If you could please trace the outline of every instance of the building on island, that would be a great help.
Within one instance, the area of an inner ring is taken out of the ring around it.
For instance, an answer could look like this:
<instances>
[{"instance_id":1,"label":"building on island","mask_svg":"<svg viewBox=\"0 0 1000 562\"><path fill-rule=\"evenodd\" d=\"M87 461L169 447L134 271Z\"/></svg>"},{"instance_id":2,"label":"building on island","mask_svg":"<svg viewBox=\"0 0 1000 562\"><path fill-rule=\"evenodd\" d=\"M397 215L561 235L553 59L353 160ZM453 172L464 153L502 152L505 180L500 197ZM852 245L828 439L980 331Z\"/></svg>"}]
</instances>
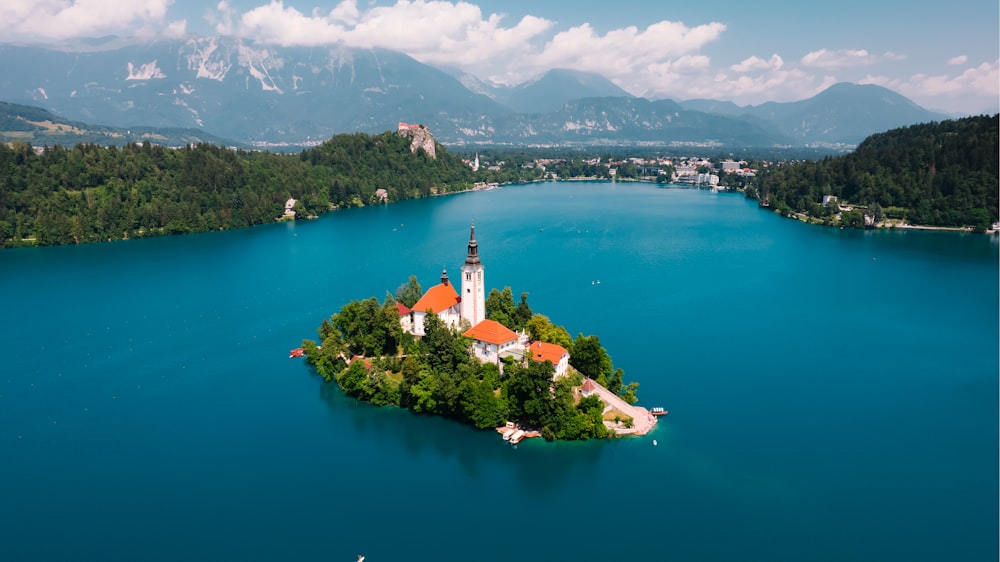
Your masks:
<instances>
[{"instance_id":1,"label":"building on island","mask_svg":"<svg viewBox=\"0 0 1000 562\"><path fill-rule=\"evenodd\" d=\"M461 317L471 326L475 326L485 318L484 268L478 254L478 244L475 237L474 221L471 226L470 239L467 248L467 256L461 269L462 277L461 283L462 293Z\"/></svg>"},{"instance_id":2,"label":"building on island","mask_svg":"<svg viewBox=\"0 0 1000 562\"><path fill-rule=\"evenodd\" d=\"M478 244L475 237L475 227L473 222L465 262L461 268L461 296L456 290L455 286L450 282L446 270L442 270L441 283L428 289L414 305L409 316L400 308L401 323L403 330L417 336L424 336L424 318L427 312L434 312L450 329L459 329L464 321L468 327L474 327L485 318L484 268L478 256Z\"/></svg>"},{"instance_id":3,"label":"building on island","mask_svg":"<svg viewBox=\"0 0 1000 562\"><path fill-rule=\"evenodd\" d=\"M520 335L498 322L488 319L480 322L472 328L466 331L463 335L473 340L472 354L482 362L490 362L499 364L500 358L507 355L515 355L520 356L524 348Z\"/></svg>"},{"instance_id":4,"label":"building on island","mask_svg":"<svg viewBox=\"0 0 1000 562\"><path fill-rule=\"evenodd\" d=\"M424 318L429 311L436 314L444 324L454 329L459 326L461 318L461 299L448 278L446 270L442 270L441 283L428 289L412 308L412 315L409 332L417 336L424 336ZM401 324L406 331L405 322L401 320Z\"/></svg>"},{"instance_id":5,"label":"building on island","mask_svg":"<svg viewBox=\"0 0 1000 562\"><path fill-rule=\"evenodd\" d=\"M566 375L569 364L569 351L559 345L540 341L535 341L528 346L528 350L530 358L538 362L550 361L553 365L555 370L554 375L554 379Z\"/></svg>"},{"instance_id":6,"label":"building on island","mask_svg":"<svg viewBox=\"0 0 1000 562\"><path fill-rule=\"evenodd\" d=\"M412 311L413 310L401 303L397 302L396 304L401 324L402 330L407 333L413 333L412 325L413 325Z\"/></svg>"},{"instance_id":7,"label":"building on island","mask_svg":"<svg viewBox=\"0 0 1000 562\"><path fill-rule=\"evenodd\" d=\"M424 336L424 317L431 312L437 315L443 323L451 329L464 329L463 335L474 341L469 353L481 361L499 364L501 358L508 356L521 360L528 357L540 362L549 361L553 364L556 377L566 375L569 364L569 352L561 346L543 342L530 342L527 333L518 333L495 321L486 318L485 303L485 271L479 256L474 221L471 226L466 258L461 268L461 284L458 292L455 285L449 280L446 270L442 271L441 283L429 288L411 308L397 303L401 326L404 332L420 337Z\"/></svg>"}]
</instances>

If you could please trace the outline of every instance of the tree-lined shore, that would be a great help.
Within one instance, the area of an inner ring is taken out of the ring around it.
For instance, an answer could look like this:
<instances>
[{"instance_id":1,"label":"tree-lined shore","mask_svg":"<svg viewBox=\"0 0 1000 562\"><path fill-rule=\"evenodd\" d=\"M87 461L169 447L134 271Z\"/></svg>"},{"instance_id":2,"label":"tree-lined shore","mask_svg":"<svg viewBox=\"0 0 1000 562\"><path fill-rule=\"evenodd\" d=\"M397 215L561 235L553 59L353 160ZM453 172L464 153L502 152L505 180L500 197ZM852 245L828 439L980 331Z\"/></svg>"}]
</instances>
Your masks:
<instances>
[{"instance_id":1,"label":"tree-lined shore","mask_svg":"<svg viewBox=\"0 0 1000 562\"><path fill-rule=\"evenodd\" d=\"M296 217L316 216L337 208L377 204L467 190L478 184L532 181L547 177L569 179L577 177L612 178L607 159L553 149L560 158L542 159L537 150L509 148L484 151L484 167L477 171L439 144L435 145L436 157L410 149L409 139L390 131L378 135L344 134L296 154L238 150L203 143L174 149L148 143L106 147L90 144L36 148L24 142L0 144L0 247L83 243L240 228L268 223L282 217L286 201L295 199ZM997 160L999 115L915 125L871 136L851 154L812 161L750 163L761 172L754 180L723 176L723 180L771 210L813 222L851 227L905 224L985 230L998 216L1000 177ZM648 171L621 156L615 169L615 179L643 179ZM657 170L652 181L669 183L672 166Z\"/></svg>"},{"instance_id":2,"label":"tree-lined shore","mask_svg":"<svg viewBox=\"0 0 1000 562\"><path fill-rule=\"evenodd\" d=\"M106 147L84 143L71 148L55 146L38 150L26 143L0 144L0 246L51 245L117 240L173 234L242 228L271 222L282 216L287 199L295 198L298 216L318 215L332 209L408 199L467 189L475 183L475 174L467 165L438 145L434 159L421 150L411 153L408 138L388 132L377 135L357 134L339 135L319 146L296 154L234 150L205 143L173 149L147 143Z\"/></svg>"},{"instance_id":3,"label":"tree-lined shore","mask_svg":"<svg viewBox=\"0 0 1000 562\"><path fill-rule=\"evenodd\" d=\"M787 216L799 214L818 222L854 227L886 225L901 221L911 225L946 227L970 227L983 232L998 218L1000 190L1000 168L997 156L1000 150L1000 114L923 124L872 135L848 155L776 166L763 172L747 189L747 195L758 200L762 206L771 208Z\"/></svg>"}]
</instances>

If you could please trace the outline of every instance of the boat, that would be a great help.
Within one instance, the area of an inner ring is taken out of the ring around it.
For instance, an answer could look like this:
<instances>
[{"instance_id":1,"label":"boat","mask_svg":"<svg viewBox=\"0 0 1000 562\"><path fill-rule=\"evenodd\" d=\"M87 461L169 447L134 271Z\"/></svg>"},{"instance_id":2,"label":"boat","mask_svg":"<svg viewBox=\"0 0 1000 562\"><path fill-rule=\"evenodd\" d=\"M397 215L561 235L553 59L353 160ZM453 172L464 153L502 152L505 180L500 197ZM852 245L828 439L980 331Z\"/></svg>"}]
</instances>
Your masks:
<instances>
[{"instance_id":1,"label":"boat","mask_svg":"<svg viewBox=\"0 0 1000 562\"><path fill-rule=\"evenodd\" d=\"M502 438L506 441L510 440L513 435L518 431L514 428L509 428L502 434Z\"/></svg>"},{"instance_id":2,"label":"boat","mask_svg":"<svg viewBox=\"0 0 1000 562\"><path fill-rule=\"evenodd\" d=\"M511 435L509 440L512 445L516 444L524 438L525 432L519 429Z\"/></svg>"},{"instance_id":3,"label":"boat","mask_svg":"<svg viewBox=\"0 0 1000 562\"><path fill-rule=\"evenodd\" d=\"M303 357L305 356L305 352L304 348L299 347L301 348L297 348L290 350L289 354L289 358Z\"/></svg>"},{"instance_id":4,"label":"boat","mask_svg":"<svg viewBox=\"0 0 1000 562\"><path fill-rule=\"evenodd\" d=\"M666 415L670 412L661 407L654 407L650 409L650 413L655 416L661 416Z\"/></svg>"}]
</instances>

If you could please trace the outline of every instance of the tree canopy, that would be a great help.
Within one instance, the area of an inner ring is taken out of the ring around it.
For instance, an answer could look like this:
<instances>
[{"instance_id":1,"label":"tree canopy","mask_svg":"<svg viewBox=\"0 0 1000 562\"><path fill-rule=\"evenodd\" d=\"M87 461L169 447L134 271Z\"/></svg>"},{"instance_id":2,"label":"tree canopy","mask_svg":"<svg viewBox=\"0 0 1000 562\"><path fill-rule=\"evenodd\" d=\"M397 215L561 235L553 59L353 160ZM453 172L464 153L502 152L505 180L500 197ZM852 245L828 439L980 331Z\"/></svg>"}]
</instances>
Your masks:
<instances>
[{"instance_id":1,"label":"tree canopy","mask_svg":"<svg viewBox=\"0 0 1000 562\"><path fill-rule=\"evenodd\" d=\"M477 177L470 167L438 145L434 159L421 150L411 153L408 139L390 131L379 135L355 134L338 135L316 147L296 154L235 150L209 144L191 145L176 149L145 143L113 148L81 143L70 149L58 145L37 149L23 142L0 144L0 246L50 245L127 239L150 236L240 228L272 222L283 215L288 198L296 199L299 216L318 215L335 208L382 203L381 188L388 202L471 188Z\"/></svg>"},{"instance_id":2,"label":"tree canopy","mask_svg":"<svg viewBox=\"0 0 1000 562\"><path fill-rule=\"evenodd\" d=\"M821 205L824 196L833 195L843 202L866 206L870 214L883 213L891 218L904 218L912 224L943 226L973 226L982 231L998 216L998 194L1000 190L1000 168L998 164L1000 115L974 117L911 126L874 135L863 141L853 153L840 157L782 165L762 172L747 189L747 195L783 213L797 212L819 217L837 212ZM863 215L857 213L843 216L841 222L847 226L865 226Z\"/></svg>"}]
</instances>

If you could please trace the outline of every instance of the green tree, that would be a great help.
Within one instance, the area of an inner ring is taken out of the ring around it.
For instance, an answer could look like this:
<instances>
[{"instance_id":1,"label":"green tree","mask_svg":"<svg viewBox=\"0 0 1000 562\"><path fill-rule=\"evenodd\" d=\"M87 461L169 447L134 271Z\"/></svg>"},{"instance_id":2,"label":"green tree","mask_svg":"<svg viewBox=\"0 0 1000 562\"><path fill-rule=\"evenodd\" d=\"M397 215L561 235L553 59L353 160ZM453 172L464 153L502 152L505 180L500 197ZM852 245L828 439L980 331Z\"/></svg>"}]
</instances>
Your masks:
<instances>
[{"instance_id":1,"label":"green tree","mask_svg":"<svg viewBox=\"0 0 1000 562\"><path fill-rule=\"evenodd\" d=\"M395 292L395 297L397 301L410 308L412 308L421 297L423 293L420 285L415 275L411 275L408 281L397 288Z\"/></svg>"},{"instance_id":2,"label":"green tree","mask_svg":"<svg viewBox=\"0 0 1000 562\"><path fill-rule=\"evenodd\" d=\"M512 316L511 321L513 325L512 329L519 331L524 330L526 323L532 318L533 313L527 301L528 296L528 292L521 292L520 302L517 307Z\"/></svg>"},{"instance_id":3,"label":"green tree","mask_svg":"<svg viewBox=\"0 0 1000 562\"><path fill-rule=\"evenodd\" d=\"M509 328L514 329L516 314L517 310L514 303L512 291L510 287L504 287L502 291L493 288L485 300L485 309L486 317L497 322Z\"/></svg>"},{"instance_id":4,"label":"green tree","mask_svg":"<svg viewBox=\"0 0 1000 562\"><path fill-rule=\"evenodd\" d=\"M540 314L533 314L531 318L526 322L525 327L532 341L539 341L556 344L561 346L568 350L572 349L573 345L573 341L567 330L563 327L554 325L547 316Z\"/></svg>"},{"instance_id":5,"label":"green tree","mask_svg":"<svg viewBox=\"0 0 1000 562\"><path fill-rule=\"evenodd\" d=\"M583 336L581 332L574 341L570 357L570 364L584 375L604 386L608 385L608 378L612 373L612 365L611 358L600 344L598 336Z\"/></svg>"}]
</instances>

